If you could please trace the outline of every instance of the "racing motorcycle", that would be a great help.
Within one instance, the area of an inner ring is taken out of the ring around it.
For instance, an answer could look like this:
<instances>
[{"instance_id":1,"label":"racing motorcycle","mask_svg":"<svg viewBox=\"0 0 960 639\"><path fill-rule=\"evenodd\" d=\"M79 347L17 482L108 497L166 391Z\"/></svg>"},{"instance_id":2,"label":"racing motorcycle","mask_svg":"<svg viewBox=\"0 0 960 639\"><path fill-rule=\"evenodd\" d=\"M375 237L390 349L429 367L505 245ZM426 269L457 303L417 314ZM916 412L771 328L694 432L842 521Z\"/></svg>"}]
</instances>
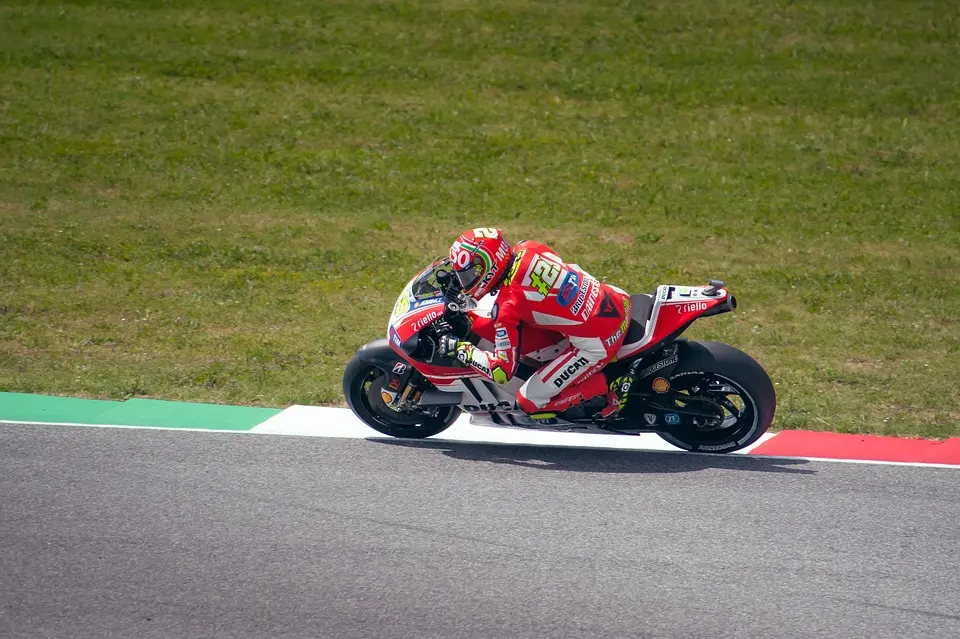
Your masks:
<instances>
[{"instance_id":1,"label":"racing motorcycle","mask_svg":"<svg viewBox=\"0 0 960 639\"><path fill-rule=\"evenodd\" d=\"M344 371L343 388L348 405L361 421L382 434L402 438L425 438L443 432L465 411L472 424L496 427L633 435L652 431L679 449L726 454L754 443L769 427L774 417L776 402L774 386L762 366L744 352L723 343L690 341L680 336L695 320L734 311L738 304L719 279L698 287L659 285L654 294L632 295L631 319L625 340L615 359L600 372L612 380L627 374L627 402L616 418L601 419L599 412L607 404L604 396L571 407L549 423L535 422L515 404L518 390L532 374L565 350L570 342L560 333L525 325L518 349L520 365L508 384L496 384L453 358L438 354L439 337L449 333L489 351L494 350L495 333L490 295L477 305L460 291L449 258L439 258L404 286L389 320L386 337L361 346Z\"/></svg>"}]
</instances>

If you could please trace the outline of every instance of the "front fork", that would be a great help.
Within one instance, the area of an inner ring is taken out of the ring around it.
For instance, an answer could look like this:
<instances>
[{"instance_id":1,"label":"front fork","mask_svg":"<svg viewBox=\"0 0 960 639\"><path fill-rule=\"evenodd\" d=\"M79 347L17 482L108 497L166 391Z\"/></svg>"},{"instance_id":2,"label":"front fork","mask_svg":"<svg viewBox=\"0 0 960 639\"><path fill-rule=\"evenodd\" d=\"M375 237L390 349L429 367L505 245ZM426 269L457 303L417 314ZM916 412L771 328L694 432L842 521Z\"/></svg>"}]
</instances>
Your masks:
<instances>
[{"instance_id":1,"label":"front fork","mask_svg":"<svg viewBox=\"0 0 960 639\"><path fill-rule=\"evenodd\" d=\"M398 363L391 372L387 372L381 392L381 398L386 406L397 412L403 412L416 407L423 394L425 386L430 384L416 369L405 363ZM401 364L406 368L398 372Z\"/></svg>"}]
</instances>

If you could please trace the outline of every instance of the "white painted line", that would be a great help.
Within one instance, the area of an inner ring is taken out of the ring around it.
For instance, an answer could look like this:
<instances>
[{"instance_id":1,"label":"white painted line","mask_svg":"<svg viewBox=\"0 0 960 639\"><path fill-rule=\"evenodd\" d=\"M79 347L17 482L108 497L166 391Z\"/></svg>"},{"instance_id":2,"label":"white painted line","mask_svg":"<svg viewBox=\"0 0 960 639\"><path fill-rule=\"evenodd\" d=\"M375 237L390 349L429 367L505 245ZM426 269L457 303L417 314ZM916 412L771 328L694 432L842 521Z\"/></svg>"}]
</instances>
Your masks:
<instances>
[{"instance_id":1,"label":"white painted line","mask_svg":"<svg viewBox=\"0 0 960 639\"><path fill-rule=\"evenodd\" d=\"M167 430L170 427L127 426L129 425L101 424L97 424L75 423L59 421L32 421L10 420L0 420L0 424L11 425L63 426L80 427L111 428L128 428L132 429L143 428ZM197 429L179 428L175 430L209 430L207 429Z\"/></svg>"},{"instance_id":2,"label":"white painted line","mask_svg":"<svg viewBox=\"0 0 960 639\"><path fill-rule=\"evenodd\" d=\"M470 424L468 415L463 415L451 427L439 434L424 441L477 443L619 450L684 453L716 457L710 453L689 453L671 445L653 433L634 435L614 435L571 433L477 426ZM381 439L389 437L368 427L348 409L294 405L252 429L252 433L299 436L364 439ZM792 459L808 461L895 465L960 469L957 465L911 462L894 462L845 459L749 455L753 459ZM756 443L730 454L744 455L780 433L765 433Z\"/></svg>"},{"instance_id":3,"label":"white painted line","mask_svg":"<svg viewBox=\"0 0 960 639\"><path fill-rule=\"evenodd\" d=\"M101 424L0 420L0 425L77 426L81 427L183 431L219 434L242 434L361 439L382 439L387 437L363 424L349 409L295 405L273 416L249 430L230 430ZM651 432L638 435L612 435L556 432L500 428L470 425L468 416L464 415L446 431L425 441L499 444L504 445L543 446L586 449L629 450L717 456L709 453L688 453L669 444ZM759 455L748 455L752 458L778 460L791 460L960 469L960 465L934 463ZM779 433L766 433L757 443L731 454L744 455Z\"/></svg>"},{"instance_id":4,"label":"white painted line","mask_svg":"<svg viewBox=\"0 0 960 639\"><path fill-rule=\"evenodd\" d=\"M774 437L779 433L775 433L767 432L760 436L757 441L735 452L734 454L749 454L753 450L765 442Z\"/></svg>"},{"instance_id":5,"label":"white painted line","mask_svg":"<svg viewBox=\"0 0 960 639\"><path fill-rule=\"evenodd\" d=\"M94 428L126 429L137 430L159 430L182 431L212 433L231 433L244 434L249 433L252 429L242 430L207 428L183 427L159 426L123 425L111 424L96 424L76 423L57 421L34 421L6 420L0 419L0 425L20 425L43 426L60 426Z\"/></svg>"},{"instance_id":6,"label":"white painted line","mask_svg":"<svg viewBox=\"0 0 960 639\"><path fill-rule=\"evenodd\" d=\"M807 457L787 456L758 455L750 455L751 458L764 459L789 460L789 459L822 462L830 462L860 464L873 464L878 465L901 466L940 468L947 468L960 470L960 464L951 464L920 462L912 462L890 461L837 458Z\"/></svg>"},{"instance_id":7,"label":"white painted line","mask_svg":"<svg viewBox=\"0 0 960 639\"><path fill-rule=\"evenodd\" d=\"M469 423L469 416L463 415L449 428L431 439L438 440L504 444L521 444L586 448L602 448L636 450L680 451L655 434L649 433L638 435L612 435L556 432L482 426L476 426ZM359 438L382 438L386 436L368 427L347 409L295 405L270 418L251 430L258 434L276 434L321 437Z\"/></svg>"},{"instance_id":8,"label":"white painted line","mask_svg":"<svg viewBox=\"0 0 960 639\"><path fill-rule=\"evenodd\" d=\"M609 449L684 452L653 433L630 435L571 433L470 425L468 415L462 415L451 427L430 439L436 441L452 441ZM355 416L349 409L295 405L270 418L253 429L255 433L323 437L360 438L382 438L386 436L370 428ZM744 454L773 437L775 433L765 433L757 442L733 454Z\"/></svg>"},{"instance_id":9,"label":"white painted line","mask_svg":"<svg viewBox=\"0 0 960 639\"><path fill-rule=\"evenodd\" d=\"M276 434L319 437L352 438L382 437L385 436L370 428L356 417L349 409L341 408L294 405L271 417L251 430L257 434Z\"/></svg>"}]
</instances>

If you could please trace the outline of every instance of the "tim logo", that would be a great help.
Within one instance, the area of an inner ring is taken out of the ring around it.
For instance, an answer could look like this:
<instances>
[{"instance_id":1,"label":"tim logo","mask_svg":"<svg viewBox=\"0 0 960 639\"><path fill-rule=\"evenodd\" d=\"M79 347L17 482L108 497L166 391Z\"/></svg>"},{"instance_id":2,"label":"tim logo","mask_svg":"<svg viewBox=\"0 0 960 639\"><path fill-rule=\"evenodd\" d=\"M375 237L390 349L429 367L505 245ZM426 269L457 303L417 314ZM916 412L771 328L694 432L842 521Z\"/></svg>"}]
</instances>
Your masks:
<instances>
[{"instance_id":1,"label":"tim logo","mask_svg":"<svg viewBox=\"0 0 960 639\"><path fill-rule=\"evenodd\" d=\"M565 307L569 306L576 298L580 285L579 277L576 273L571 271L566 276L561 285L557 294L557 302L560 306Z\"/></svg>"}]
</instances>

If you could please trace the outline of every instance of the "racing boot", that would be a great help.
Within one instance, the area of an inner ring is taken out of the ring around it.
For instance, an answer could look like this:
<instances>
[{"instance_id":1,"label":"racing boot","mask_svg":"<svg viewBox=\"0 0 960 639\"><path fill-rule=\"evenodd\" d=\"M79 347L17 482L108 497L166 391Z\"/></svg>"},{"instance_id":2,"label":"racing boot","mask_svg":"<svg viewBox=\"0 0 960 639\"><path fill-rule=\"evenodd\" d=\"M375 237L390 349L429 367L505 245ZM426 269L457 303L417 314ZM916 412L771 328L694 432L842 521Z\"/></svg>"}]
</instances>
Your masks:
<instances>
[{"instance_id":1,"label":"racing boot","mask_svg":"<svg viewBox=\"0 0 960 639\"><path fill-rule=\"evenodd\" d=\"M617 418L626 405L630 390L635 380L636 364L632 365L627 373L616 378L610 382L607 397L607 406L601 410L600 415L602 419L613 419Z\"/></svg>"}]
</instances>

